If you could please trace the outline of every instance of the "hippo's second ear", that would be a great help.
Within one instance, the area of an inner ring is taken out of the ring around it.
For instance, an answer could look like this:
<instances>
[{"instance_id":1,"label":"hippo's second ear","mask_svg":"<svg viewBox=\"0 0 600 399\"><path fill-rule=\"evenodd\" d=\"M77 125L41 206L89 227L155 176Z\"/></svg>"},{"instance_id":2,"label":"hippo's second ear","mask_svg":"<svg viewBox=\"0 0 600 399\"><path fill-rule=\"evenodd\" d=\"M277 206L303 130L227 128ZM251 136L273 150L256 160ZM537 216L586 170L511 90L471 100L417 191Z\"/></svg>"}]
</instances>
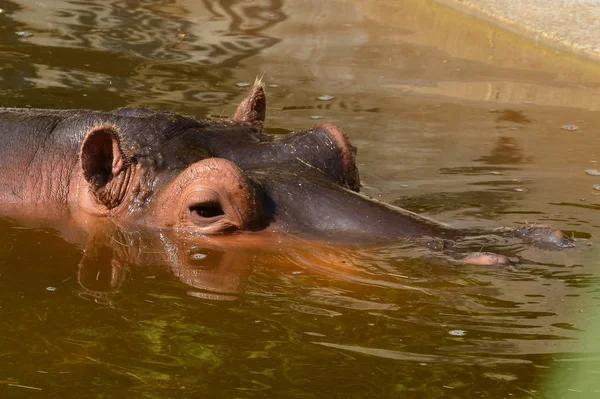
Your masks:
<instances>
[{"instance_id":1,"label":"hippo's second ear","mask_svg":"<svg viewBox=\"0 0 600 399\"><path fill-rule=\"evenodd\" d=\"M233 120L249 122L257 126L262 128L265 122L266 108L266 97L263 89L261 80L257 80L254 85L250 93L239 105L233 117Z\"/></svg>"},{"instance_id":2,"label":"hippo's second ear","mask_svg":"<svg viewBox=\"0 0 600 399\"><path fill-rule=\"evenodd\" d=\"M85 135L81 148L80 157L83 176L90 186L90 190L99 202L109 209L116 207L121 201L125 191L123 185L123 173L127 168L129 162L121 151L119 139L116 131L110 126L100 126L92 129Z\"/></svg>"}]
</instances>

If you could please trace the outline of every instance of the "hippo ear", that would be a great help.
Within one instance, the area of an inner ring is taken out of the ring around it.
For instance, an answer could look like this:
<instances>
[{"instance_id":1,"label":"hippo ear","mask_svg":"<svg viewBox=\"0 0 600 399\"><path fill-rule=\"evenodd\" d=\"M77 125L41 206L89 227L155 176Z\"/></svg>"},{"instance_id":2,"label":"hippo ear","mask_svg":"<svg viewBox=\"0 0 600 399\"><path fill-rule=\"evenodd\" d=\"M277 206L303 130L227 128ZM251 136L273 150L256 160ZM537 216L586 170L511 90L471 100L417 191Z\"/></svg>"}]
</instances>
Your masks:
<instances>
[{"instance_id":1,"label":"hippo ear","mask_svg":"<svg viewBox=\"0 0 600 399\"><path fill-rule=\"evenodd\" d=\"M121 202L124 191L123 182L123 172L129 164L129 162L121 150L118 134L113 126L99 126L92 129L86 134L83 140L80 153L81 165L83 176L90 186L91 193L95 196L98 201L109 209L116 207Z\"/></svg>"},{"instance_id":2,"label":"hippo ear","mask_svg":"<svg viewBox=\"0 0 600 399\"><path fill-rule=\"evenodd\" d=\"M252 124L262 128L265 122L266 108L266 96L260 79L257 79L250 93L239 105L233 117L233 120L249 122Z\"/></svg>"}]
</instances>

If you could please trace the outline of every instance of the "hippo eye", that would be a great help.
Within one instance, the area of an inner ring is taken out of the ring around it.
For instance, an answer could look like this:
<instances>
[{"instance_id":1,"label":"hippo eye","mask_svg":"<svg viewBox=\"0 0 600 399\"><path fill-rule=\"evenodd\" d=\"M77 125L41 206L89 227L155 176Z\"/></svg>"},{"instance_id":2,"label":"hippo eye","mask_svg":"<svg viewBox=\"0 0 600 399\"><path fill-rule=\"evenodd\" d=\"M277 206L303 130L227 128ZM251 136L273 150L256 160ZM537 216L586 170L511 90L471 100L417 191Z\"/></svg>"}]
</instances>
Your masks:
<instances>
[{"instance_id":1,"label":"hippo eye","mask_svg":"<svg viewBox=\"0 0 600 399\"><path fill-rule=\"evenodd\" d=\"M194 219L209 219L218 217L224 215L224 211L219 203L204 203L206 204L201 204L190 206L189 210L191 214Z\"/></svg>"}]
</instances>

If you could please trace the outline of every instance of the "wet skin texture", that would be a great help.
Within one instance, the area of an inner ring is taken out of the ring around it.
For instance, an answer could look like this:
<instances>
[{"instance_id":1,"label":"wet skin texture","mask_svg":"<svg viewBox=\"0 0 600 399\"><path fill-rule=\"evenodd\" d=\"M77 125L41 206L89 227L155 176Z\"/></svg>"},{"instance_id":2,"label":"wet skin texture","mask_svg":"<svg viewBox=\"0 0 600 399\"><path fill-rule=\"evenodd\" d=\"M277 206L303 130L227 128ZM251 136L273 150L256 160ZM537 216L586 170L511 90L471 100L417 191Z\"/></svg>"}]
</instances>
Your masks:
<instances>
[{"instance_id":1,"label":"wet skin texture","mask_svg":"<svg viewBox=\"0 0 600 399\"><path fill-rule=\"evenodd\" d=\"M230 120L202 120L143 109L122 109L110 112L74 110L4 109L0 112L0 136L4 140L0 150L0 204L25 207L38 204L64 205L72 210L128 223L173 230L193 236L222 235L228 234L236 237L243 232L268 231L332 243L376 243L402 238L432 237L451 240L466 234L481 234L480 231L459 231L405 210L372 200L359 194L360 181L355 162L356 150L338 126L323 123L311 130L291 133L284 136L271 136L262 131L265 117L266 99L261 83L257 82ZM529 226L518 230L507 229L497 234L512 235L539 244L557 248L571 247L573 243L562 232L550 228ZM504 264L503 256L468 255L463 262L478 264Z\"/></svg>"}]
</instances>

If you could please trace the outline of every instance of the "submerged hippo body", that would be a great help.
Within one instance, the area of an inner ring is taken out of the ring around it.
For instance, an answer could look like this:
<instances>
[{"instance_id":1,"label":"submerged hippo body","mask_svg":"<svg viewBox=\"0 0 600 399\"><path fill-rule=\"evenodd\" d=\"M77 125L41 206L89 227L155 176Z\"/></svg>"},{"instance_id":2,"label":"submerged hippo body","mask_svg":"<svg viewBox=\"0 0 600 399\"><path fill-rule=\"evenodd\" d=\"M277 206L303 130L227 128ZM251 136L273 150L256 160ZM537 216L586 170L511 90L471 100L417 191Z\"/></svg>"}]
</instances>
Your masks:
<instances>
[{"instance_id":1,"label":"submerged hippo body","mask_svg":"<svg viewBox=\"0 0 600 399\"><path fill-rule=\"evenodd\" d=\"M369 199L357 193L360 183L355 161L355 150L339 128L331 124L322 124L312 130L274 136L263 133L266 102L261 84L257 83L230 120L198 120L173 114L140 109L122 109L110 112L68 110L0 109L0 134L4 144L0 148L0 206L64 205L71 209L115 220L203 236L249 231L281 232L322 241L346 243L370 243L405 237L430 237L455 238L460 232L410 212ZM530 234L521 230L521 235L561 247L570 246L571 242L558 230L536 230Z\"/></svg>"}]
</instances>

